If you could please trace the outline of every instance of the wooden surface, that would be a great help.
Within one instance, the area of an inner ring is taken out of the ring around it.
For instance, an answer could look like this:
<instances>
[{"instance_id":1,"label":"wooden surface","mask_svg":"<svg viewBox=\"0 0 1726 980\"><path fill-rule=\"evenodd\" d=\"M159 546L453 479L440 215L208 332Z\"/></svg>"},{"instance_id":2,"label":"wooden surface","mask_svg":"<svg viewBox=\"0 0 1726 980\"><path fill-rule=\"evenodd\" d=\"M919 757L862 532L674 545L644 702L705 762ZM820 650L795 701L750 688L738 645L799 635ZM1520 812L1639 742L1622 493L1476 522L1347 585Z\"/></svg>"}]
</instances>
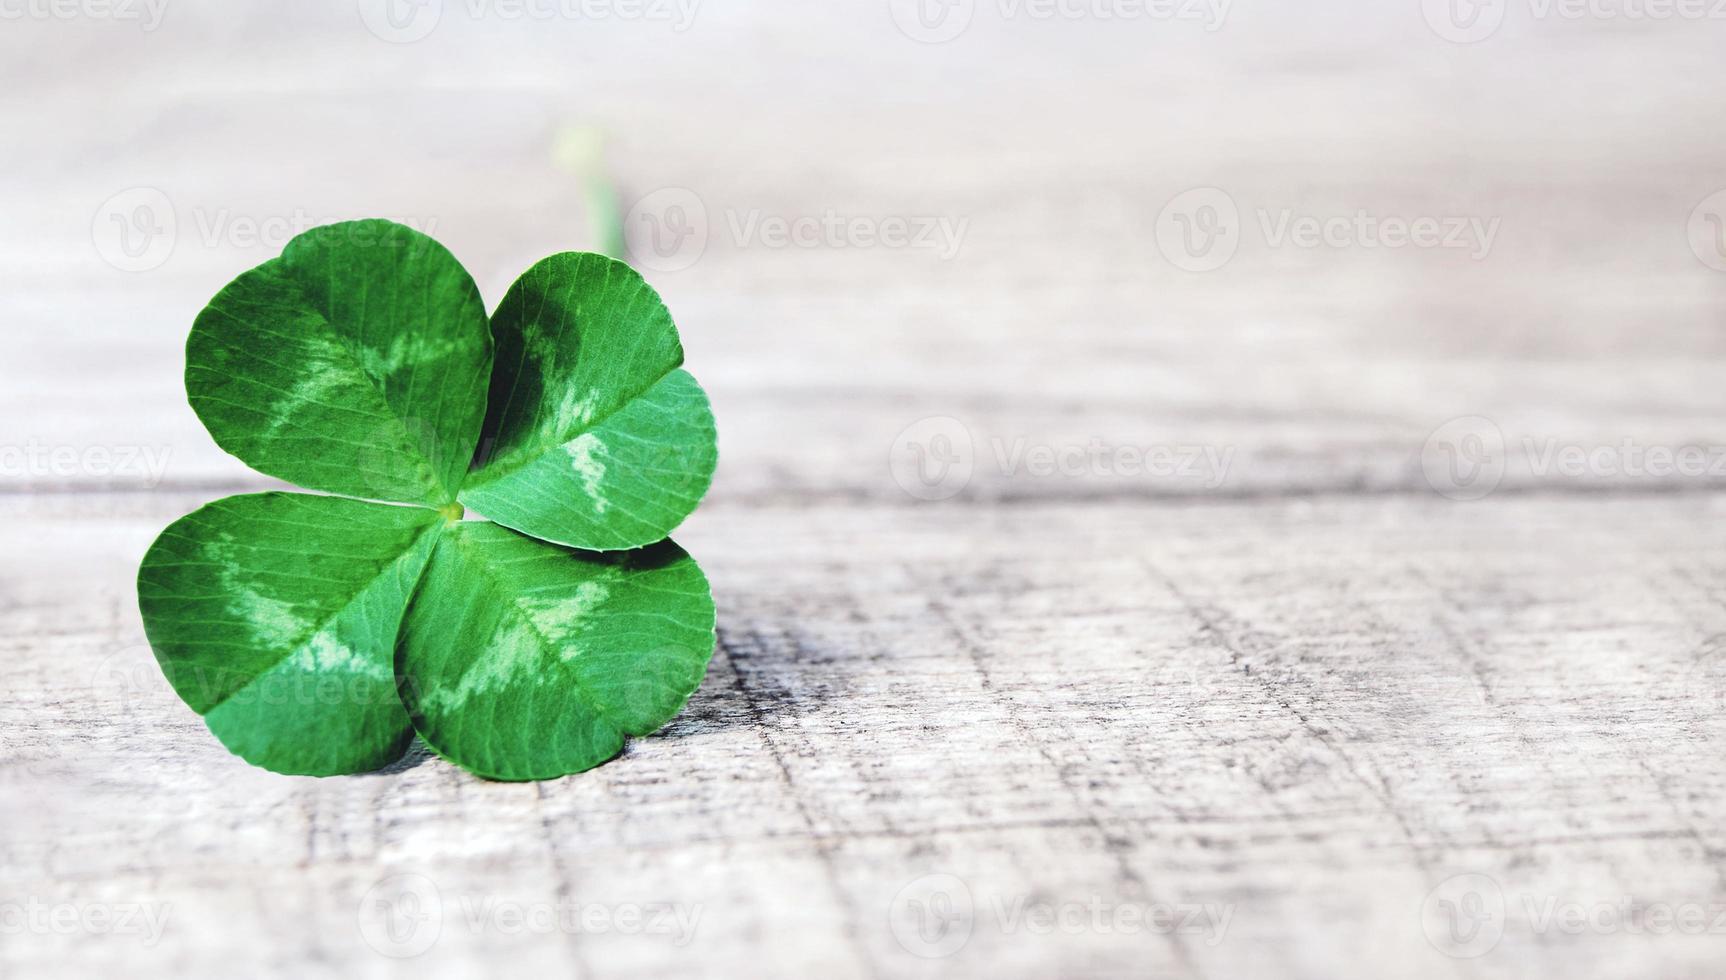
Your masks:
<instances>
[{"instance_id":1,"label":"wooden surface","mask_svg":"<svg viewBox=\"0 0 1726 980\"><path fill-rule=\"evenodd\" d=\"M0 319L9 342L0 382L0 976L565 976L1714 978L1726 958L1726 474L1627 471L1619 447L1722 453L1726 278L1695 255L1686 232L1726 179L1717 78L1726 23L1539 19L1517 7L1494 38L1457 46L1429 31L1417 2L1234 6L1224 25L1040 21L985 4L959 39L923 45L897 32L885 3L702 6L692 24L470 17L454 2L430 36L398 45L371 35L351 3L186 3L151 30L90 17L0 20ZM319 780L274 776L231 758L168 689L143 642L131 580L153 534L208 498L273 485L215 449L183 401L180 348L194 312L229 277L280 248L244 231L310 217L395 216L426 224L473 270L489 303L535 257L593 241L570 146L600 131L626 207L669 187L692 192L709 218L699 259L654 273L721 419L723 463L711 497L678 535L716 585L722 640L705 683L676 722L593 773L536 785L486 784L422 753L379 775ZM1257 214L1354 215L1464 217L1500 224L1490 252L1272 245ZM966 228L956 252L860 244L774 247L738 231L751 217L831 213L849 220L931 219ZM1203 275L1176 267L1157 244L1163 206L1203 187L1223 188L1243 214L1233 261ZM1127 474L1093 465L1045 476L1001 463L1016 447L1168 447L1229 463L1211 474ZM178 227L167 258L143 272L116 268L110 202L160 190ZM964 485L908 482L905 434L946 436L973 471ZM1448 451L1497 459L1484 482L1446 483ZM1614 451L1570 474L1540 459L1563 448Z\"/></svg>"}]
</instances>

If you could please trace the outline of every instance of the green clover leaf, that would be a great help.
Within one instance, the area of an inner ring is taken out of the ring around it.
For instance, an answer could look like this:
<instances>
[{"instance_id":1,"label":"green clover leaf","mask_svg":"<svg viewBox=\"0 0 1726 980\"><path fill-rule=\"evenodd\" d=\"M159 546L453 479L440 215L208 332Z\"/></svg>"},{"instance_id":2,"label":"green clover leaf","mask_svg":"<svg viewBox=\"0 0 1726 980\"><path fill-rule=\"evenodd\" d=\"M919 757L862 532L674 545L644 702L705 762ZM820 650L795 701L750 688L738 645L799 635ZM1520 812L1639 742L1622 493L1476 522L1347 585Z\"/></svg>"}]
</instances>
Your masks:
<instances>
[{"instance_id":1,"label":"green clover leaf","mask_svg":"<svg viewBox=\"0 0 1726 980\"><path fill-rule=\"evenodd\" d=\"M455 502L479 435L492 346L483 305L473 279L439 243L408 228L380 220L324 226L292 239L281 256L241 275L218 293L194 323L187 346L186 386L190 403L219 446L261 472L311 489L363 498L438 506Z\"/></svg>"},{"instance_id":2,"label":"green clover leaf","mask_svg":"<svg viewBox=\"0 0 1726 980\"><path fill-rule=\"evenodd\" d=\"M666 538L706 493L717 461L715 424L705 394L685 370L675 324L654 290L628 266L600 255L565 253L542 261L516 282L489 321L472 278L445 248L417 231L372 219L317 228L292 240L280 256L237 277L197 316L187 346L187 399L220 446L259 471L333 496L275 492L222 498L171 524L144 555L138 598L147 636L171 685L225 746L249 762L282 773L325 775L375 770L402 755L416 731L438 754L488 779L546 779L594 767L673 718L701 681L713 648L715 611L708 583L693 559ZM463 520L464 507L497 523Z\"/></svg>"},{"instance_id":3,"label":"green clover leaf","mask_svg":"<svg viewBox=\"0 0 1726 980\"><path fill-rule=\"evenodd\" d=\"M707 489L717 458L713 418L705 394L681 365L684 356L673 321L657 294L629 266L601 255L565 253L537 263L510 288L491 321L500 368L492 380L479 465L462 489L460 501L498 523L548 541L600 551L636 547L658 541L694 508Z\"/></svg>"},{"instance_id":4,"label":"green clover leaf","mask_svg":"<svg viewBox=\"0 0 1726 980\"><path fill-rule=\"evenodd\" d=\"M406 679L401 694L419 732L433 750L484 776L502 779L535 779L562 775L568 759L603 761L620 751L625 735L647 735L671 720L699 683L714 645L714 611L704 576L693 560L671 541L637 551L572 562L570 552L486 522L452 525L435 553L402 629L395 664Z\"/></svg>"}]
</instances>

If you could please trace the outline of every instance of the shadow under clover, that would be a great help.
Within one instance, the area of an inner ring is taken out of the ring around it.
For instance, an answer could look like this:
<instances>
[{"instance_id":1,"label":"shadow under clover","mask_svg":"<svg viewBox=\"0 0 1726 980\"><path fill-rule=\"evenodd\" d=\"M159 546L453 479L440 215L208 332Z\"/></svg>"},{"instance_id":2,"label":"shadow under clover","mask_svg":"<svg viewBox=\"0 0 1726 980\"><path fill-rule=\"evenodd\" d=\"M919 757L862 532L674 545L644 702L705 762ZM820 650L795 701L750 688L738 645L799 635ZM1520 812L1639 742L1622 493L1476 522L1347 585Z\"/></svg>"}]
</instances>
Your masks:
<instances>
[{"instance_id":1,"label":"shadow under clover","mask_svg":"<svg viewBox=\"0 0 1726 980\"><path fill-rule=\"evenodd\" d=\"M840 673L823 668L823 663L834 659L826 646L803 632L788 629L777 632L745 626L718 628L719 640L707 675L680 715L650 739L677 739L716 733L732 729L779 725L783 720L819 713L846 695L849 684Z\"/></svg>"}]
</instances>

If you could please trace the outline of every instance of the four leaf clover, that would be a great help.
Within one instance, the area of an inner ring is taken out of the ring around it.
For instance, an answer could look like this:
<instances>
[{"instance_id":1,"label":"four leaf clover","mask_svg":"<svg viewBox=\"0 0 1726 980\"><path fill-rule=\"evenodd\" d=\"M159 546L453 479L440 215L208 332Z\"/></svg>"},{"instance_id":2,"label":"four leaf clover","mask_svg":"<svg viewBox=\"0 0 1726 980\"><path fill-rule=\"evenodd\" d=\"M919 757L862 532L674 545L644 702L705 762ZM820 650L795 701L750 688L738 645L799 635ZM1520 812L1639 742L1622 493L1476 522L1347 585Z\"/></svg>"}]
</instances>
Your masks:
<instances>
[{"instance_id":1,"label":"four leaf clover","mask_svg":"<svg viewBox=\"0 0 1726 980\"><path fill-rule=\"evenodd\" d=\"M275 772L322 775L371 771L400 757L416 733L438 754L483 777L511 780L550 778L595 767L674 717L701 680L714 647L715 608L701 568L666 536L691 513L710 484L717 459L715 423L705 394L686 370L676 327L657 293L629 266L601 255L566 252L541 261L515 282L489 319L471 275L430 237L387 221L365 220L314 228L221 290L195 321L187 346L187 398L217 444L257 470L320 493L269 492L218 499L166 528L143 558L137 587L146 633L170 684L233 753Z\"/></svg>"}]
</instances>

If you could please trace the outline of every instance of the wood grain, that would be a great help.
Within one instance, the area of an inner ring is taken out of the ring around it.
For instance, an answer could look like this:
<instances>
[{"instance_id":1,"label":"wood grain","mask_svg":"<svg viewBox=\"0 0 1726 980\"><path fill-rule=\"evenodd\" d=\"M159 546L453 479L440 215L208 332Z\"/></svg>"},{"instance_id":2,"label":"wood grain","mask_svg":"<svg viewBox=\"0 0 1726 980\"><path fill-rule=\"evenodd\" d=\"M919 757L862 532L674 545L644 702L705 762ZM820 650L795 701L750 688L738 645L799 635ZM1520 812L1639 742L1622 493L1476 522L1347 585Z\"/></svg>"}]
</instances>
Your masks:
<instances>
[{"instance_id":1,"label":"wood grain","mask_svg":"<svg viewBox=\"0 0 1726 980\"><path fill-rule=\"evenodd\" d=\"M468 18L455 3L423 42L385 44L340 0L258 6L184 0L151 32L87 17L0 22L0 257L9 355L0 378L0 976L462 976L502 971L588 976L1508 978L1714 978L1726 964L1726 474L1541 466L1546 452L1693 447L1721 459L1726 276L1697 260L1685 236L1694 207L1726 184L1717 87L1726 24L1511 19L1491 41L1451 46L1426 30L1418 3L1234 7L1223 29L1003 19L987 4L969 34L942 46L901 37L882 3L705 5L686 33L655 23ZM156 531L213 496L271 485L216 449L185 404L179 372L190 318L223 282L276 250L246 226L365 214L417 218L469 265L490 305L534 258L592 242L582 182L561 162L572 128L602 131L626 207L664 187L693 191L706 213L707 249L689 267L655 273L720 420L722 461L711 498L678 535L716 585L722 641L704 685L673 725L590 774L534 785L485 784L421 752L381 775L323 780L277 777L231 758L167 687L142 640L132 577ZM1491 254L1270 244L1256 214L1354 215L1465 215L1502 223ZM738 223L826 214L965 222L958 253L841 245L770 247ZM1236 258L1207 275L1170 265L1155 240L1160 209L1193 187L1224 187L1246 215ZM172 255L146 272L104 261L103 202L139 186L163 191L179 223ZM1003 466L1015 445L1206 450L1230 462L1208 477ZM900 433L932 416L957 420L974 472L947 500L915 500L889 462ZM1428 465L1458 432L1497 431L1503 468L1480 501L1448 500Z\"/></svg>"}]
</instances>

